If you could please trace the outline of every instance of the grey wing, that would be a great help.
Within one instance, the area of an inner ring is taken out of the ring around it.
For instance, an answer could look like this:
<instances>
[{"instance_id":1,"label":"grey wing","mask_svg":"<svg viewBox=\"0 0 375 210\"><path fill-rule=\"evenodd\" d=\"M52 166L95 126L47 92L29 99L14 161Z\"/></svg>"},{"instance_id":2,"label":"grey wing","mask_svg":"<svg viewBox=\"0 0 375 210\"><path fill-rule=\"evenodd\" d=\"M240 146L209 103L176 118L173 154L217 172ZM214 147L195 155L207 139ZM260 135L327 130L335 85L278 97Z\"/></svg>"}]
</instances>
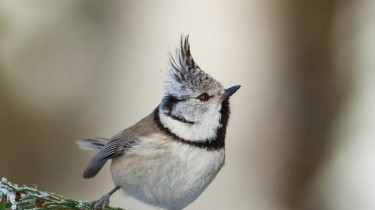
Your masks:
<instances>
[{"instance_id":1,"label":"grey wing","mask_svg":"<svg viewBox=\"0 0 375 210\"><path fill-rule=\"evenodd\" d=\"M125 140L119 135L117 135L108 141L108 143L103 146L94 156L89 163L83 174L84 179L85 178L91 178L93 177L99 172L106 162L108 160L118 156L122 155L124 151L123 144Z\"/></svg>"},{"instance_id":2,"label":"grey wing","mask_svg":"<svg viewBox=\"0 0 375 210\"><path fill-rule=\"evenodd\" d=\"M84 178L90 178L95 176L100 170L106 162L108 160L119 156L124 154L127 150L131 149L132 146L140 136L146 136L151 134L160 132L159 126L155 123L154 119L155 111L131 127L122 131L108 140L103 138L86 139L78 142L79 146L84 149L100 149L96 155L91 160L83 174Z\"/></svg>"},{"instance_id":3,"label":"grey wing","mask_svg":"<svg viewBox=\"0 0 375 210\"><path fill-rule=\"evenodd\" d=\"M84 179L85 178L91 178L95 176L100 170L104 165L106 161L118 155L117 152L118 148L118 144L119 145L117 141L112 141L107 144L97 153L94 156L89 163L83 174Z\"/></svg>"}]
</instances>

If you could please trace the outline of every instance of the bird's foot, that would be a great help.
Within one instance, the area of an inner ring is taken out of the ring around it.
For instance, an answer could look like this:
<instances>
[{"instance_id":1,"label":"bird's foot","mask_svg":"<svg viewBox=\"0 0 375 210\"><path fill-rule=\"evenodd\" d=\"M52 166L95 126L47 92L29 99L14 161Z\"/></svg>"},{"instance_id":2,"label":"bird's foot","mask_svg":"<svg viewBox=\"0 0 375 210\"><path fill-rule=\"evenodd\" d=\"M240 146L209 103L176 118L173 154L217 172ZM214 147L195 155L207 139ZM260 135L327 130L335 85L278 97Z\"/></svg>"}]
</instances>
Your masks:
<instances>
[{"instance_id":1,"label":"bird's foot","mask_svg":"<svg viewBox=\"0 0 375 210\"><path fill-rule=\"evenodd\" d=\"M107 194L103 196L99 199L94 201L89 202L91 203L89 204L93 206L95 210L102 210L106 209L107 206L108 208L110 195Z\"/></svg>"}]
</instances>

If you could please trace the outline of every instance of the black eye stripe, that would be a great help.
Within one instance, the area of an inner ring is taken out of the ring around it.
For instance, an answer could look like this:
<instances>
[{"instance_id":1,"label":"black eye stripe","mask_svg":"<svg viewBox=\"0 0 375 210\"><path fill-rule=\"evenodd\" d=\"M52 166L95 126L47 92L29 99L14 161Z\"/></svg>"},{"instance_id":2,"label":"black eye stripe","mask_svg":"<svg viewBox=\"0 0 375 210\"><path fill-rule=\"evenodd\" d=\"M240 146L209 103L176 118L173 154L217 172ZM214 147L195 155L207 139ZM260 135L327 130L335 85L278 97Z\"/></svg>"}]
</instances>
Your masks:
<instances>
[{"instance_id":1,"label":"black eye stripe","mask_svg":"<svg viewBox=\"0 0 375 210\"><path fill-rule=\"evenodd\" d=\"M162 101L163 105L163 109L166 111L171 112L169 111L173 110L174 106L178 103L184 101L186 101L186 99L179 99L176 97L172 95L166 95L163 99Z\"/></svg>"},{"instance_id":2,"label":"black eye stripe","mask_svg":"<svg viewBox=\"0 0 375 210\"><path fill-rule=\"evenodd\" d=\"M185 123L190 124L194 124L195 122L187 120L182 117L173 115L172 112L177 103L188 100L186 99L179 99L176 97L172 95L168 95L164 97L162 101L163 105L163 111L165 111L165 114L172 118L172 119Z\"/></svg>"}]
</instances>

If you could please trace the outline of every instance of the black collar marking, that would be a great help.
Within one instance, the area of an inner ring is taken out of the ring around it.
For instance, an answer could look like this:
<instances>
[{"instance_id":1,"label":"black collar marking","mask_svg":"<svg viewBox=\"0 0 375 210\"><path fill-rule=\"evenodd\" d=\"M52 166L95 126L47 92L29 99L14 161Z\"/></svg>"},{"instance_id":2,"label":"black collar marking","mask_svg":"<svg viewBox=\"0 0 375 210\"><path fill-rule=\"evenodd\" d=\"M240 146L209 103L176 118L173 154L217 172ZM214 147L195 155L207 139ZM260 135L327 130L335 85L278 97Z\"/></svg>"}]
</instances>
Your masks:
<instances>
[{"instance_id":1,"label":"black collar marking","mask_svg":"<svg viewBox=\"0 0 375 210\"><path fill-rule=\"evenodd\" d=\"M219 123L222 125L216 130L217 135L215 139L210 140L196 141L192 141L186 140L182 138L171 132L169 128L166 127L161 123L159 115L159 106L155 109L154 114L154 119L158 127L169 136L173 137L172 139L176 141L181 143L186 144L210 151L213 151L223 149L225 146L225 140L226 130L229 118L230 111L229 106L229 102L230 101L226 100L222 102L222 107L220 111L221 117Z\"/></svg>"}]
</instances>

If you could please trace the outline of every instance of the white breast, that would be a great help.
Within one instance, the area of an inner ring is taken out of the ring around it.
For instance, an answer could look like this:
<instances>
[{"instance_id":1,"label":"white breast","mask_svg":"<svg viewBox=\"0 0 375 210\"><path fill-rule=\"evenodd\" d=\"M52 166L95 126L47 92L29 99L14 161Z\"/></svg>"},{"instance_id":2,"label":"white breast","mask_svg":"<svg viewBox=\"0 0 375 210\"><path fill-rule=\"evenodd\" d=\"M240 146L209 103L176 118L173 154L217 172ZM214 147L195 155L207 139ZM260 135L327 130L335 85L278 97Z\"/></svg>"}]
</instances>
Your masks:
<instances>
[{"instance_id":1,"label":"white breast","mask_svg":"<svg viewBox=\"0 0 375 210\"><path fill-rule=\"evenodd\" d=\"M143 202L156 206L171 210L182 209L196 199L211 182L223 165L225 153L224 149L217 151L209 151L174 141L165 136L157 135L153 135L142 139L125 155L112 160L111 171L114 182L124 190L128 194Z\"/></svg>"}]
</instances>

